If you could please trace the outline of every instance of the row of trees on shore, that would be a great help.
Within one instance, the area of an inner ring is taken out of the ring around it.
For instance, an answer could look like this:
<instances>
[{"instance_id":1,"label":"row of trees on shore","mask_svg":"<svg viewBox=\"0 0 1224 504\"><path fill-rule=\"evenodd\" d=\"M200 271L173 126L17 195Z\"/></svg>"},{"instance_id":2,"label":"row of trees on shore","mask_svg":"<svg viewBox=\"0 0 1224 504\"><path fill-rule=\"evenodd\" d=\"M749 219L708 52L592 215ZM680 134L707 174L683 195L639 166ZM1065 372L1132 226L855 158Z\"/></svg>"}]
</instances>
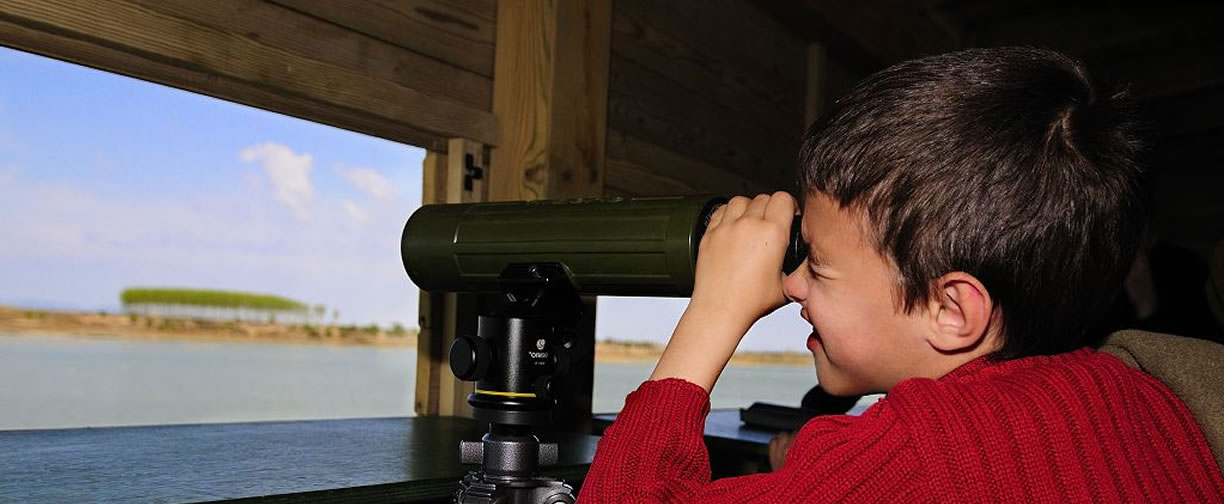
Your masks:
<instances>
[{"instance_id":1,"label":"row of trees on shore","mask_svg":"<svg viewBox=\"0 0 1224 504\"><path fill-rule=\"evenodd\" d=\"M280 296L245 292L201 289L136 287L124 289L119 295L124 312L155 317L186 318L256 322L303 324L322 323L328 309L323 305L311 305ZM339 319L339 310L332 310L333 318Z\"/></svg>"}]
</instances>

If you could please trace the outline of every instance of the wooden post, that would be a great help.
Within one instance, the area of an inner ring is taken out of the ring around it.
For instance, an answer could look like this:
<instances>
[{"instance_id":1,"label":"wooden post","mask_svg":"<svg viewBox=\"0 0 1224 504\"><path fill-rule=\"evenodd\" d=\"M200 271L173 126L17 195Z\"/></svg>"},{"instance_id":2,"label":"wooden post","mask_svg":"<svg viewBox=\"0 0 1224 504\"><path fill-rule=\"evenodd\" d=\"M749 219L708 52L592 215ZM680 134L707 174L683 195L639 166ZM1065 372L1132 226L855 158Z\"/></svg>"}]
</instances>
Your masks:
<instances>
[{"instance_id":1,"label":"wooden post","mask_svg":"<svg viewBox=\"0 0 1224 504\"><path fill-rule=\"evenodd\" d=\"M828 82L828 52L824 45L819 43L810 43L807 48L806 98L804 122L803 127L805 131L825 109L829 101Z\"/></svg>"},{"instance_id":2,"label":"wooden post","mask_svg":"<svg viewBox=\"0 0 1224 504\"><path fill-rule=\"evenodd\" d=\"M603 193L608 76L611 22L611 2L607 0L568 1L524 0L499 2L494 84L493 111L500 120L498 145L493 151L490 197L494 200L531 200L548 198L597 196Z\"/></svg>"},{"instance_id":3,"label":"wooden post","mask_svg":"<svg viewBox=\"0 0 1224 504\"><path fill-rule=\"evenodd\" d=\"M499 2L495 56L493 110L499 120L498 145L493 149L489 185L489 200L530 200L602 196L605 176L607 99L612 10L610 0L526 0ZM566 429L588 431L590 426L594 336L595 299L586 299L587 310L571 355L571 371L559 384L560 401L553 425Z\"/></svg>"},{"instance_id":4,"label":"wooden post","mask_svg":"<svg viewBox=\"0 0 1224 504\"><path fill-rule=\"evenodd\" d=\"M419 320L420 332L418 337L415 411L419 415L471 416L471 408L465 399L473 389L473 383L457 380L450 371L448 359L450 346L457 334L475 334L476 322L476 301L474 295L449 293L439 294L421 292L419 306ZM424 159L422 204L484 201L487 195L485 180L488 171L484 144L466 139L449 139L447 154L429 151Z\"/></svg>"},{"instance_id":5,"label":"wooden post","mask_svg":"<svg viewBox=\"0 0 1224 504\"><path fill-rule=\"evenodd\" d=\"M823 43L810 43L807 47L805 112L803 130L804 131L839 98L852 89L865 74L856 72L843 64L845 60L837 58Z\"/></svg>"},{"instance_id":6,"label":"wooden post","mask_svg":"<svg viewBox=\"0 0 1224 504\"><path fill-rule=\"evenodd\" d=\"M422 290L419 295L418 312L418 333L414 409L417 415L437 415L439 409L440 365L443 359L441 344L444 331L444 318L445 295L431 294ZM423 180L422 205L441 202L445 200L447 155L434 151L427 151L422 168Z\"/></svg>"}]
</instances>

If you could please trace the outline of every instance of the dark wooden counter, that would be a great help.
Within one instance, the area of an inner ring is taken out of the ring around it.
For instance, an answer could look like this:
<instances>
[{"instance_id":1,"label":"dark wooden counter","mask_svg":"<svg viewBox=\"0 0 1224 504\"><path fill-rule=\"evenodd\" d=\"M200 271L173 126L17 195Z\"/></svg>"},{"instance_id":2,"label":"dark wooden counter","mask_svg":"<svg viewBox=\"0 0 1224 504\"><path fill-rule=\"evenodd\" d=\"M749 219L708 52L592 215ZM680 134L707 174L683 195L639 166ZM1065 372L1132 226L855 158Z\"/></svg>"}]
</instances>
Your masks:
<instances>
[{"instance_id":1,"label":"dark wooden counter","mask_svg":"<svg viewBox=\"0 0 1224 504\"><path fill-rule=\"evenodd\" d=\"M0 431L0 502L65 502L182 503L224 501L258 502L365 503L430 501L448 497L467 468L458 463L458 442L462 439L478 440L487 428L469 419L447 417L397 418L17 431ZM582 478L592 459L598 437L575 434L541 434L542 439L560 442L560 464L543 472L573 482Z\"/></svg>"}]
</instances>

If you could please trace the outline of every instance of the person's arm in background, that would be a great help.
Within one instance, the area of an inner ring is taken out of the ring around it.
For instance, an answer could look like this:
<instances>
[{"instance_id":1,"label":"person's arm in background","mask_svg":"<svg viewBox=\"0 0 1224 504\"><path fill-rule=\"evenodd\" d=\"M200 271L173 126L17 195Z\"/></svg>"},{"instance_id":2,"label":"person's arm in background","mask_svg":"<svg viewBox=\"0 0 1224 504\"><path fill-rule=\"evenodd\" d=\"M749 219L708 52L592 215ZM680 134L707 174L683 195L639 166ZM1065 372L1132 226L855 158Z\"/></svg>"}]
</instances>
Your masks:
<instances>
[{"instance_id":1,"label":"person's arm in background","mask_svg":"<svg viewBox=\"0 0 1224 504\"><path fill-rule=\"evenodd\" d=\"M776 471L780 470L784 464L786 455L794 441L797 433L787 431L778 433L770 440L769 447L769 459L771 470Z\"/></svg>"}]
</instances>

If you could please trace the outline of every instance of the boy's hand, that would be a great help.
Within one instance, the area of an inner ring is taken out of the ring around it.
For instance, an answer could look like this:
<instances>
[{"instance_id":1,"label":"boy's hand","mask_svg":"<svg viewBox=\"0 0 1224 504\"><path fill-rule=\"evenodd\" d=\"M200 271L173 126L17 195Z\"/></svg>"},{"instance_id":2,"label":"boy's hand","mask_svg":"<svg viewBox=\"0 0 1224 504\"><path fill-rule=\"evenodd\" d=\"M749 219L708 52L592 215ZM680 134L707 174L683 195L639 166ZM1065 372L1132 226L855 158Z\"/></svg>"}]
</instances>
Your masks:
<instances>
[{"instance_id":1,"label":"boy's hand","mask_svg":"<svg viewBox=\"0 0 1224 504\"><path fill-rule=\"evenodd\" d=\"M699 246L694 289L690 303L690 310L704 310L719 315L725 322L744 327L745 331L758 319L786 303L782 288L782 265L796 208L794 198L786 192L777 192L772 195L761 194L751 200L742 196L736 197L715 211Z\"/></svg>"},{"instance_id":2,"label":"boy's hand","mask_svg":"<svg viewBox=\"0 0 1224 504\"><path fill-rule=\"evenodd\" d=\"M699 246L693 295L650 379L681 378L710 390L744 335L756 320L784 304L782 263L796 206L794 198L784 191L770 195L760 195L753 199L736 197L715 212Z\"/></svg>"}]
</instances>

